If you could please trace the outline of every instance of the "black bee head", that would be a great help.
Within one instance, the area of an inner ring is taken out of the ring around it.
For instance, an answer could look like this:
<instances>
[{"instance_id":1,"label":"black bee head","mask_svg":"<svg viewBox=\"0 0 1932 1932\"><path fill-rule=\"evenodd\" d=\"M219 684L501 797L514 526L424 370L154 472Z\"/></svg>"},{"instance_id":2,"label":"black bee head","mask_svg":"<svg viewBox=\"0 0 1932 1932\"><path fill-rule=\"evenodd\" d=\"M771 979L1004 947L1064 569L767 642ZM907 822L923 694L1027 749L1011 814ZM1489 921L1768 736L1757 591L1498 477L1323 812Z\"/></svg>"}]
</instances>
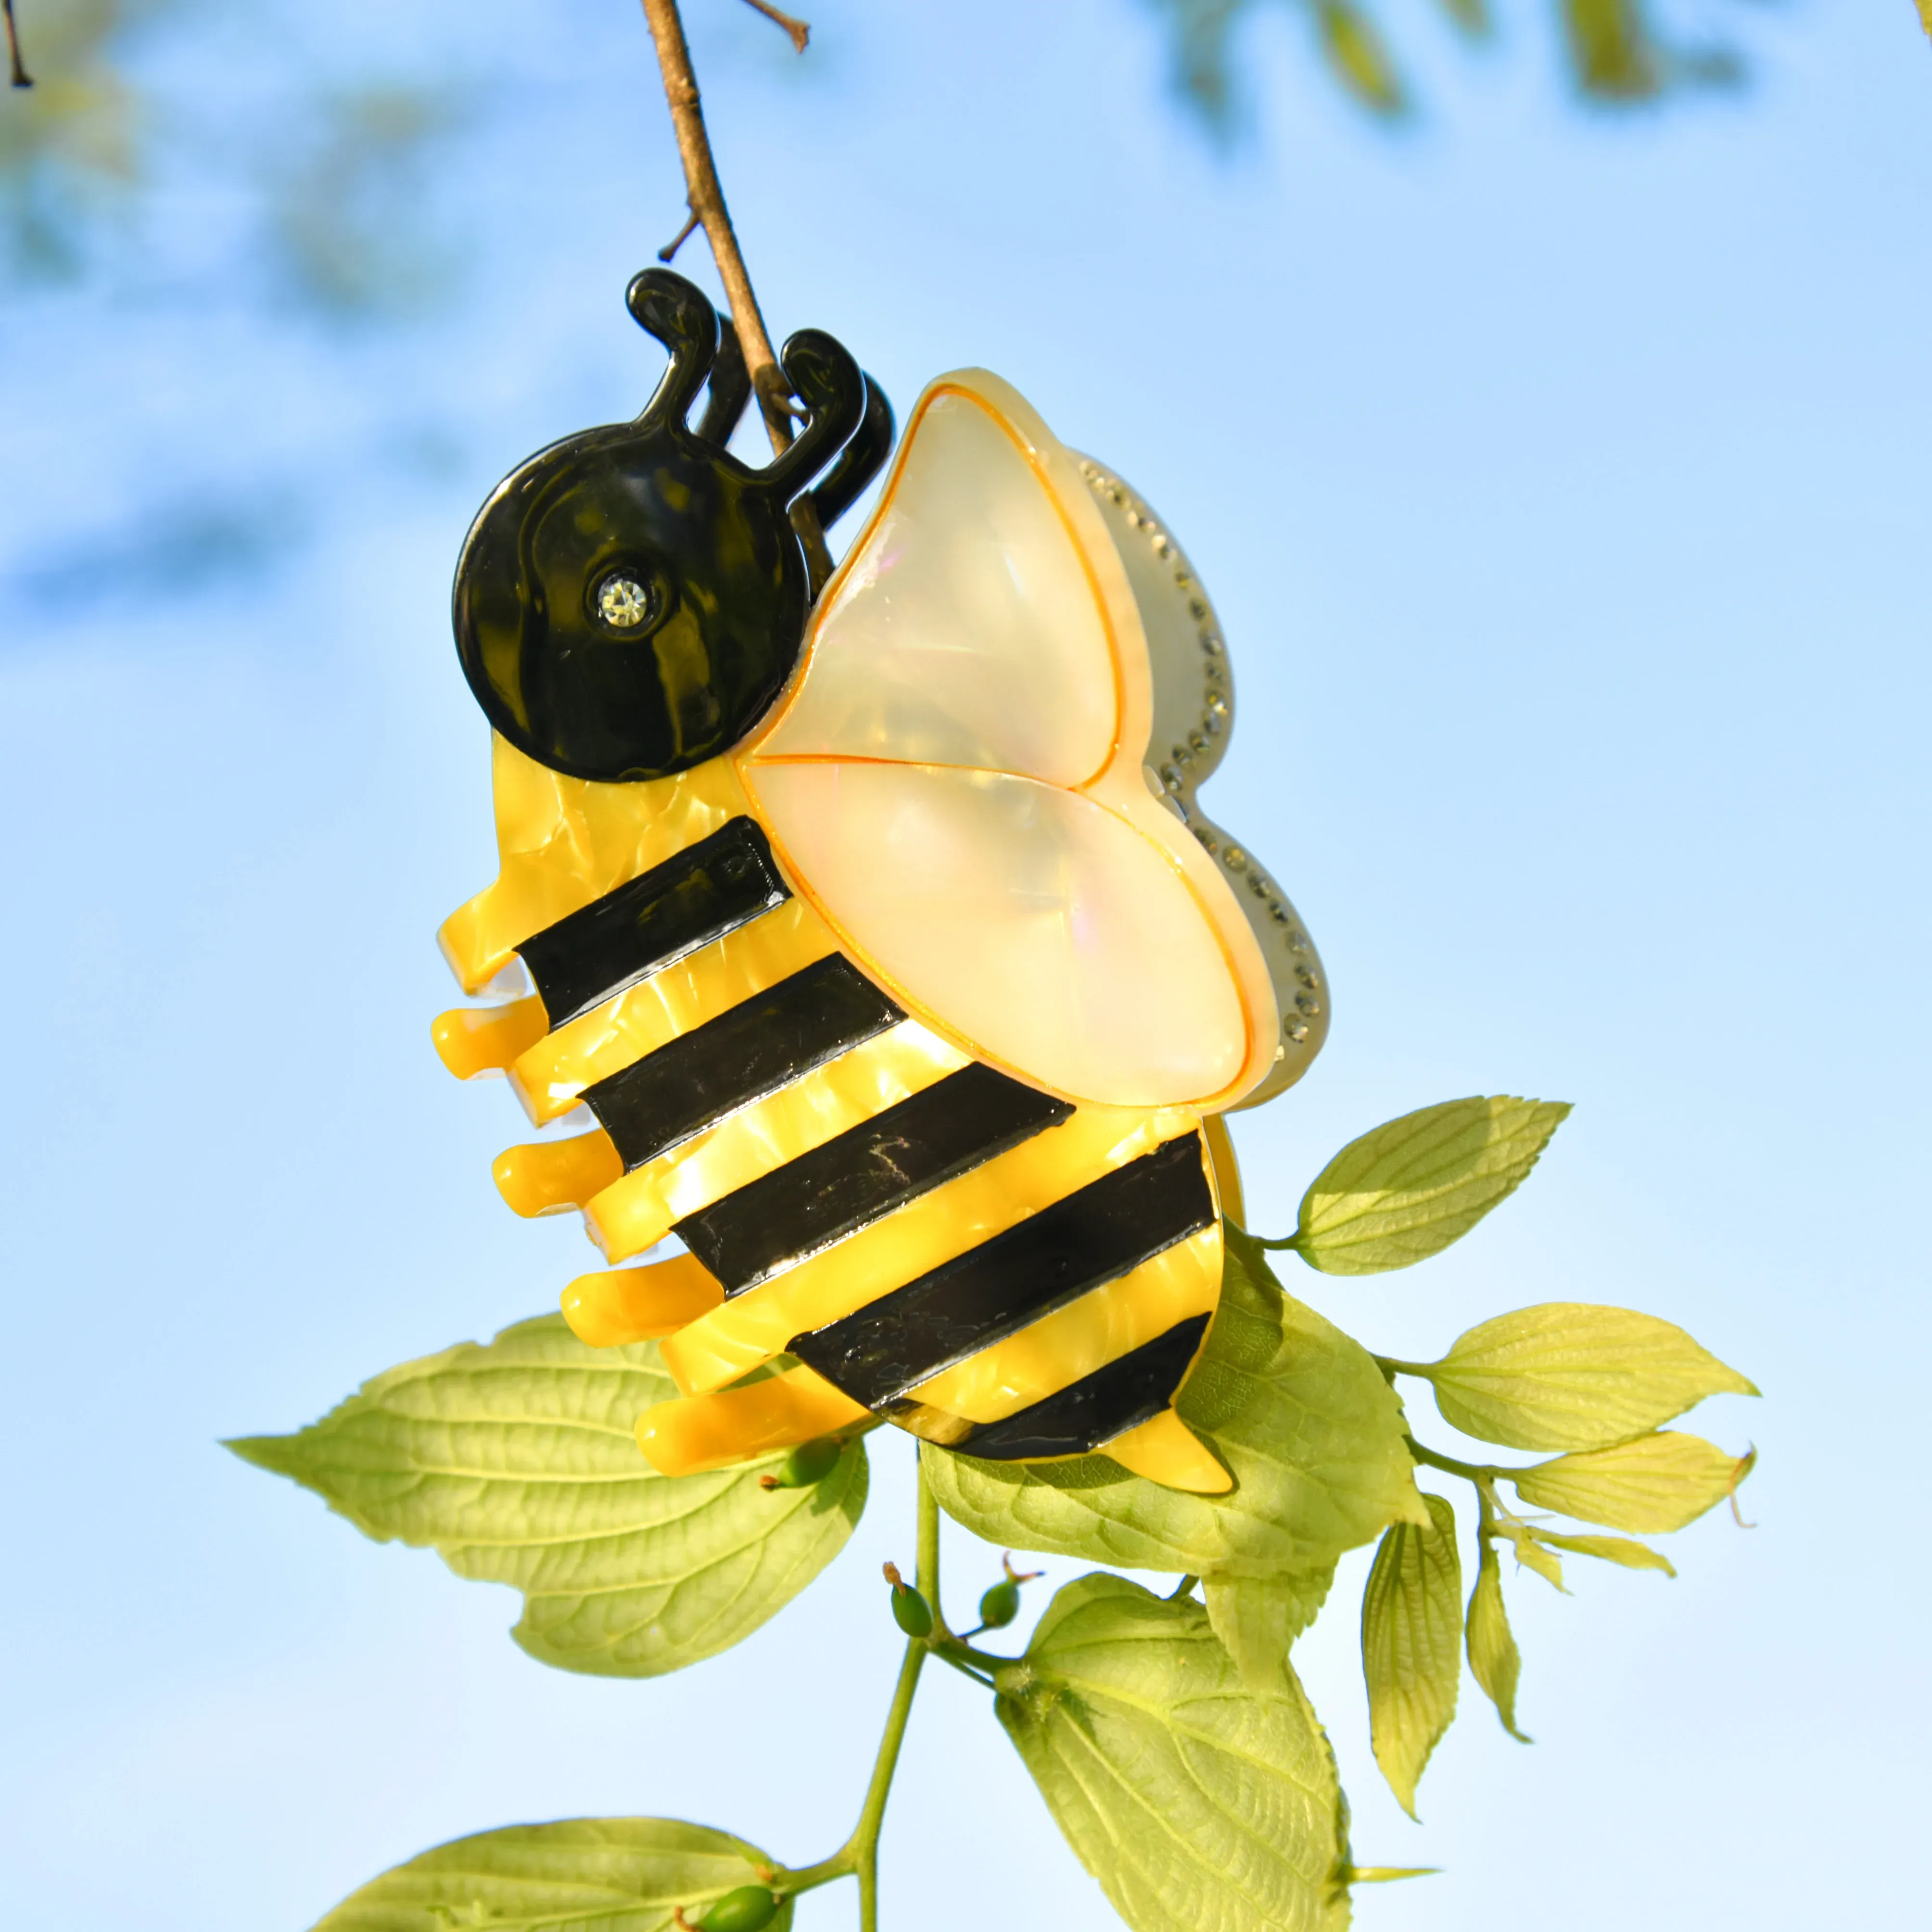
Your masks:
<instances>
[{"instance_id":1,"label":"black bee head","mask_svg":"<svg viewBox=\"0 0 1932 1932\"><path fill-rule=\"evenodd\" d=\"M730 747L763 716L794 668L811 596L807 564L788 514L792 502L835 454L839 463L812 496L826 524L857 494L890 448L891 418L882 395L833 338L809 329L789 338L780 358L787 380L808 413L796 441L764 470L751 469L724 448L750 392L738 343L698 288L667 269L637 275L627 292L632 316L670 351L670 368L640 418L568 436L530 458L497 487L473 523L458 567L453 613L458 652L471 688L496 728L530 758L570 776L608 782L654 778L686 770ZM699 388L710 380L710 404L695 430L688 420Z\"/></svg>"}]
</instances>

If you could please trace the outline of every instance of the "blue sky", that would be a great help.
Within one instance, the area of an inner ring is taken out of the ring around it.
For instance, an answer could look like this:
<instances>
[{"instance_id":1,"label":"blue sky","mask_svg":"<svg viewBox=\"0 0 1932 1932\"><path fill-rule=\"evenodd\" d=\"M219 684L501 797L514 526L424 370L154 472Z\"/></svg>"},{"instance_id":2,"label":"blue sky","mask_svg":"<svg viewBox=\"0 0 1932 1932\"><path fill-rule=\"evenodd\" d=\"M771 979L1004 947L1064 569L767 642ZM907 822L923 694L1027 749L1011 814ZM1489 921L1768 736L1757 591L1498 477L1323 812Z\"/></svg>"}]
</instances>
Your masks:
<instances>
[{"instance_id":1,"label":"blue sky","mask_svg":"<svg viewBox=\"0 0 1932 1932\"><path fill-rule=\"evenodd\" d=\"M1294 21L1272 14L1244 41L1249 137L1226 154L1175 112L1152 18L1121 0L888 8L841 0L794 62L745 10L692 0L694 40L728 185L769 319L829 328L884 380L903 410L928 376L964 362L1012 380L1068 441L1116 466L1161 509L1211 586L1234 650L1239 719L1208 801L1292 891L1324 951L1336 1030L1315 1072L1238 1131L1254 1221L1291 1221L1296 1199L1336 1147L1377 1120L1479 1091L1567 1099L1576 1109L1528 1189L1450 1255L1408 1274L1352 1282L1300 1274L1288 1285L1373 1348L1409 1359L1490 1313L1551 1299L1624 1303L1680 1322L1762 1387L1761 1403L1726 1398L1693 1425L1761 1449L1740 1532L1720 1512L1676 1540L1676 1581L1570 1565L1574 1598L1509 1582L1527 1750L1502 1733L1474 1688L1404 1820L1369 1759L1354 1628L1365 1555L1346 1563L1326 1618L1297 1652L1340 1756L1360 1857L1444 1875L1364 1894L1357 1922L1374 1931L1906 1924L1928 1797L1916 1416L1928 1345L1923 1199L1932 58L1905 2L1732 13L1756 80L1742 93L1621 119L1579 112L1526 7L1502 45L1466 56L1431 12L1394 16L1428 110L1393 137L1368 129L1313 79ZM14 1372L1 1426L8 1467L3 1832L14 1922L74 1929L301 1928L364 1878L441 1838L522 1818L662 1812L734 1829L802 1862L843 1836L883 1714L893 1659L875 1581L910 1555L903 1444L882 1446L872 1506L853 1546L807 1597L742 1650L680 1677L616 1685L544 1671L505 1636L512 1594L361 1538L214 1445L319 1414L368 1374L549 1306L587 1250L566 1222L513 1222L494 1195L490 1158L519 1136L502 1089L457 1086L428 1043L452 989L430 943L492 869L484 729L449 645L447 592L475 506L531 448L585 424L628 414L656 378L621 303L626 279L681 215L674 158L640 22L617 0L525 0L399 20L347 10L370 63L434 54L472 117L434 152L421 195L428 243L455 266L447 300L395 328L332 330L281 304L221 240L232 192L206 170L171 177L136 267L0 305L0 796L10 831L6 952L14 1101L1 1184ZM885 1856L887 1924L1114 1923L963 1683L931 1683L916 1716ZM273 87L247 47L221 37L174 76L215 122L273 112ZM992 1580L992 1553L949 1552L962 1599ZM806 1932L849 1923L851 1904L821 1894L800 1911Z\"/></svg>"}]
</instances>

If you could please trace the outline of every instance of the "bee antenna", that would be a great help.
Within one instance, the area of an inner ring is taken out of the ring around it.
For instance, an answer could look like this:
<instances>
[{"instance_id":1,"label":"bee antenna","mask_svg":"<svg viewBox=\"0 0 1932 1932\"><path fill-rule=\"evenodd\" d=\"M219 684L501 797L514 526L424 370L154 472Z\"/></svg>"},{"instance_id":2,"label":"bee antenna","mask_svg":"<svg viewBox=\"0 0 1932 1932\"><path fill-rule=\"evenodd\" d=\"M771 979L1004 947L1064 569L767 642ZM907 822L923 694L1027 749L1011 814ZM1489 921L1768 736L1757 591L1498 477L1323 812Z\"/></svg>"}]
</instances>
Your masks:
<instances>
[{"instance_id":1,"label":"bee antenna","mask_svg":"<svg viewBox=\"0 0 1932 1932\"><path fill-rule=\"evenodd\" d=\"M761 476L784 502L789 503L825 464L849 441L859 428L866 406L866 381L851 354L832 336L821 331L805 328L787 340L779 358L787 382L808 410L808 420L795 441L766 467Z\"/></svg>"},{"instance_id":2,"label":"bee antenna","mask_svg":"<svg viewBox=\"0 0 1932 1932\"><path fill-rule=\"evenodd\" d=\"M868 373L863 375L866 396L864 411L858 427L810 498L822 529L828 530L842 516L879 471L891 452L895 434L895 418L890 400L877 381Z\"/></svg>"},{"instance_id":3,"label":"bee antenna","mask_svg":"<svg viewBox=\"0 0 1932 1932\"><path fill-rule=\"evenodd\" d=\"M670 354L670 366L638 420L668 418L681 422L686 417L698 390L710 374L719 350L719 320L710 301L695 285L668 268L652 267L635 275L627 290L626 305L638 325L664 345Z\"/></svg>"},{"instance_id":4,"label":"bee antenna","mask_svg":"<svg viewBox=\"0 0 1932 1932\"><path fill-rule=\"evenodd\" d=\"M722 448L728 443L740 422L752 391L740 338L729 316L720 316L721 328L718 354L710 374L708 400L696 432L700 438Z\"/></svg>"}]
</instances>

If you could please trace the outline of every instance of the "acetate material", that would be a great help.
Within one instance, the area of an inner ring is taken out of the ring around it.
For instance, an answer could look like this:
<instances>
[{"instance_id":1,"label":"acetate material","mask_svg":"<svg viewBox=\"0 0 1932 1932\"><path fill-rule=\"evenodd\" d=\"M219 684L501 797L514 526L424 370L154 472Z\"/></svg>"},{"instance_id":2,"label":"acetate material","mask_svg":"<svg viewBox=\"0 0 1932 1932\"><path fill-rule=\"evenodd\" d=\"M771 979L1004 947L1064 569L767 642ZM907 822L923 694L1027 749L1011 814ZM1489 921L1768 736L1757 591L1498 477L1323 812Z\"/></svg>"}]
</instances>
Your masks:
<instances>
[{"instance_id":1,"label":"acetate material","mask_svg":"<svg viewBox=\"0 0 1932 1932\"><path fill-rule=\"evenodd\" d=\"M1109 761L1119 722L1114 663L1101 607L1078 551L1017 437L975 397L942 393L923 412L886 505L813 625L812 667L795 701L761 749L761 756L892 759L1026 772L1070 788L1093 779Z\"/></svg>"},{"instance_id":2,"label":"acetate material","mask_svg":"<svg viewBox=\"0 0 1932 1932\"><path fill-rule=\"evenodd\" d=\"M880 763L761 765L755 776L759 796L802 874L835 914L856 950L892 986L912 990L958 1035L985 1048L999 1063L1058 1092L1110 1106L1159 1106L1224 1088L1238 1078L1248 1051L1249 1027L1221 940L1168 857L1120 818L1084 796L1016 776Z\"/></svg>"},{"instance_id":3,"label":"acetate material","mask_svg":"<svg viewBox=\"0 0 1932 1932\"><path fill-rule=\"evenodd\" d=\"M742 779L788 876L850 951L910 1012L1000 1070L1079 1103L1224 1108L1256 1086L1276 1062L1280 1018L1262 950L1222 871L1148 789L1144 766L1153 712L1148 644L1125 566L1073 459L1016 392L982 370L942 377L922 398L873 520L820 604L797 681L768 726L736 755Z\"/></svg>"}]
</instances>

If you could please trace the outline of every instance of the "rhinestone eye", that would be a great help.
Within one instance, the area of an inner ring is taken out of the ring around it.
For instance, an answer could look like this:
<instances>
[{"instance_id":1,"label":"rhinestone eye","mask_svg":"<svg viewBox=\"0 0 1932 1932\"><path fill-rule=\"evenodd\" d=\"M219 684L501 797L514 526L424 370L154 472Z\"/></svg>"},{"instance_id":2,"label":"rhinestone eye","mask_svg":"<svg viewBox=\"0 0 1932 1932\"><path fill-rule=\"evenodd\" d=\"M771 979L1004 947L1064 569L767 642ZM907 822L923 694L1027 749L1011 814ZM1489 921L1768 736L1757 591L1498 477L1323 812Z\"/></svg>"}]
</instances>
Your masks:
<instances>
[{"instance_id":1,"label":"rhinestone eye","mask_svg":"<svg viewBox=\"0 0 1932 1932\"><path fill-rule=\"evenodd\" d=\"M650 614L651 599L647 587L626 574L616 572L606 578L598 588L596 602L598 614L604 622L614 629L628 630L644 622Z\"/></svg>"}]
</instances>

